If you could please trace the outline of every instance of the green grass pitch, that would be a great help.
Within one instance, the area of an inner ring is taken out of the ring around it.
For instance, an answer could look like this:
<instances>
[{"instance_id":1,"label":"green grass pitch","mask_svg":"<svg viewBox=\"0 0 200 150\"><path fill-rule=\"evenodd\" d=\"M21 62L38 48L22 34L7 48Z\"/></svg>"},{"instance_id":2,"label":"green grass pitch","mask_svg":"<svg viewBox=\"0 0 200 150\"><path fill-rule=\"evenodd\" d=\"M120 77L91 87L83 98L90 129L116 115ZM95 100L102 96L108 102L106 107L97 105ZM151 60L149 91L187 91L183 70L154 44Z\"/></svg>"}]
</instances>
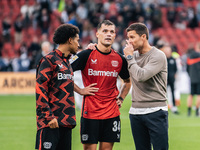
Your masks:
<instances>
[{"instance_id":1,"label":"green grass pitch","mask_svg":"<svg viewBox=\"0 0 200 150\"><path fill-rule=\"evenodd\" d=\"M35 104L35 95L1 95L0 98L0 150L34 150L36 133L36 127ZM187 112L186 101L187 95L181 95L181 104L179 107L180 115L174 115L169 110L169 150L200 150L200 118L195 117L194 110L191 117L187 117ZM125 100L120 110L121 112L121 142L114 145L114 150L135 150L134 144L132 136L131 131L128 112L131 105L131 99L130 94ZM80 130L80 110L76 110L77 121L77 125L72 134L72 150L83 150L82 145L80 141L79 128Z\"/></svg>"}]
</instances>

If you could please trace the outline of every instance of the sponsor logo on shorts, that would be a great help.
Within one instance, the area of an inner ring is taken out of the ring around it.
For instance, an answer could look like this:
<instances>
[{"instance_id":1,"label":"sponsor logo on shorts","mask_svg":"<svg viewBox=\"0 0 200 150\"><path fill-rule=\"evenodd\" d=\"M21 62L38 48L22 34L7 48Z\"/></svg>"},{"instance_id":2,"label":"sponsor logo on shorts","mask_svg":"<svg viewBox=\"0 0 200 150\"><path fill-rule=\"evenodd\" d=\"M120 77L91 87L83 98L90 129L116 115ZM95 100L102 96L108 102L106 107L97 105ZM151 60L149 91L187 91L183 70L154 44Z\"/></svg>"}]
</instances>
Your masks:
<instances>
[{"instance_id":1,"label":"sponsor logo on shorts","mask_svg":"<svg viewBox=\"0 0 200 150\"><path fill-rule=\"evenodd\" d=\"M43 145L45 149L51 149L52 145L52 143L50 142L44 142Z\"/></svg>"},{"instance_id":2,"label":"sponsor logo on shorts","mask_svg":"<svg viewBox=\"0 0 200 150\"><path fill-rule=\"evenodd\" d=\"M82 141L87 141L88 139L88 134L83 134L82 137Z\"/></svg>"}]
</instances>

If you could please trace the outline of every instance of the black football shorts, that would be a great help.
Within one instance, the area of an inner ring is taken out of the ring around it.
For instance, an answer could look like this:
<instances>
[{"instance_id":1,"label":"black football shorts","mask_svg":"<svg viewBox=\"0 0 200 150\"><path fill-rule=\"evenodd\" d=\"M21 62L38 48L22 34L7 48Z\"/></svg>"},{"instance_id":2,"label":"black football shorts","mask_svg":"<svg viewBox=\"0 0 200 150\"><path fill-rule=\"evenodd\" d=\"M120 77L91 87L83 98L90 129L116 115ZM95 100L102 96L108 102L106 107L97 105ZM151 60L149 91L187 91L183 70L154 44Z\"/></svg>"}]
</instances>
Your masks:
<instances>
[{"instance_id":1,"label":"black football shorts","mask_svg":"<svg viewBox=\"0 0 200 150\"><path fill-rule=\"evenodd\" d=\"M200 83L191 83L191 95L200 95Z\"/></svg>"},{"instance_id":2,"label":"black football shorts","mask_svg":"<svg viewBox=\"0 0 200 150\"><path fill-rule=\"evenodd\" d=\"M43 128L37 131L36 140L36 142L35 149L42 150L71 150L71 137L72 129L70 128L64 127L61 127L53 129L49 128Z\"/></svg>"},{"instance_id":3,"label":"black football shorts","mask_svg":"<svg viewBox=\"0 0 200 150\"><path fill-rule=\"evenodd\" d=\"M108 119L100 120L93 119L89 119L81 117L81 142L84 144L89 143L93 144L97 144L99 140L99 142L112 142L110 143L116 142L120 142L120 129L121 131L120 122L120 118L118 115L117 117Z\"/></svg>"}]
</instances>

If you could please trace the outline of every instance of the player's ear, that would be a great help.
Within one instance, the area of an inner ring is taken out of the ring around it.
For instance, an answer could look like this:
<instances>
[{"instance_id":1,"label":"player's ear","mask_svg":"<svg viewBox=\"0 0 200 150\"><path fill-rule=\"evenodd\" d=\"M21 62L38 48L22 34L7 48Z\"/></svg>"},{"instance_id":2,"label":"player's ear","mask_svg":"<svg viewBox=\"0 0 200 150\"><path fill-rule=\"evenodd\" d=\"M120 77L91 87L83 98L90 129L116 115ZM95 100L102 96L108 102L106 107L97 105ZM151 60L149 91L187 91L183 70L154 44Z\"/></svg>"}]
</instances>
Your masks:
<instances>
[{"instance_id":1,"label":"player's ear","mask_svg":"<svg viewBox=\"0 0 200 150\"><path fill-rule=\"evenodd\" d=\"M146 39L146 34L142 34L144 35L140 36L144 39Z\"/></svg>"},{"instance_id":2,"label":"player's ear","mask_svg":"<svg viewBox=\"0 0 200 150\"><path fill-rule=\"evenodd\" d=\"M116 33L115 31L114 37L116 38Z\"/></svg>"},{"instance_id":3,"label":"player's ear","mask_svg":"<svg viewBox=\"0 0 200 150\"><path fill-rule=\"evenodd\" d=\"M71 44L72 44L72 40L74 40L70 37L68 40L68 43Z\"/></svg>"},{"instance_id":4,"label":"player's ear","mask_svg":"<svg viewBox=\"0 0 200 150\"><path fill-rule=\"evenodd\" d=\"M98 38L99 34L97 30L96 35L97 39Z\"/></svg>"}]
</instances>

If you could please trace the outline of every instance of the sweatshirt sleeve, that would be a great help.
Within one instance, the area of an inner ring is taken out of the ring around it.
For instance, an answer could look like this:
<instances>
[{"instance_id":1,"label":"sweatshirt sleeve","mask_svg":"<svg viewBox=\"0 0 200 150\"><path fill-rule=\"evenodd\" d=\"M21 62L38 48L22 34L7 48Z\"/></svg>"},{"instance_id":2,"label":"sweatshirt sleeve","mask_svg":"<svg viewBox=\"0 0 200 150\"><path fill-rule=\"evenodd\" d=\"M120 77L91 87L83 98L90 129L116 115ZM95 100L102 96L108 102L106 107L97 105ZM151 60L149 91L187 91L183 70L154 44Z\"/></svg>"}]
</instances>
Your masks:
<instances>
[{"instance_id":1,"label":"sweatshirt sleeve","mask_svg":"<svg viewBox=\"0 0 200 150\"><path fill-rule=\"evenodd\" d=\"M53 120L51 119L55 118L50 108L49 103L48 93L49 87L49 83L53 73L52 69L52 65L50 60L44 57L43 57L40 62L37 69L36 74L36 110L38 119L44 119L48 121Z\"/></svg>"},{"instance_id":2,"label":"sweatshirt sleeve","mask_svg":"<svg viewBox=\"0 0 200 150\"><path fill-rule=\"evenodd\" d=\"M138 66L138 65L136 61L134 57L132 60L128 60L128 65L129 71L132 77L136 80L140 82L144 82L151 78L155 75L159 73L166 64L166 57L163 52L162 54L160 51L159 55L152 55L152 56L147 59L149 59L147 64L142 67Z\"/></svg>"}]
</instances>

